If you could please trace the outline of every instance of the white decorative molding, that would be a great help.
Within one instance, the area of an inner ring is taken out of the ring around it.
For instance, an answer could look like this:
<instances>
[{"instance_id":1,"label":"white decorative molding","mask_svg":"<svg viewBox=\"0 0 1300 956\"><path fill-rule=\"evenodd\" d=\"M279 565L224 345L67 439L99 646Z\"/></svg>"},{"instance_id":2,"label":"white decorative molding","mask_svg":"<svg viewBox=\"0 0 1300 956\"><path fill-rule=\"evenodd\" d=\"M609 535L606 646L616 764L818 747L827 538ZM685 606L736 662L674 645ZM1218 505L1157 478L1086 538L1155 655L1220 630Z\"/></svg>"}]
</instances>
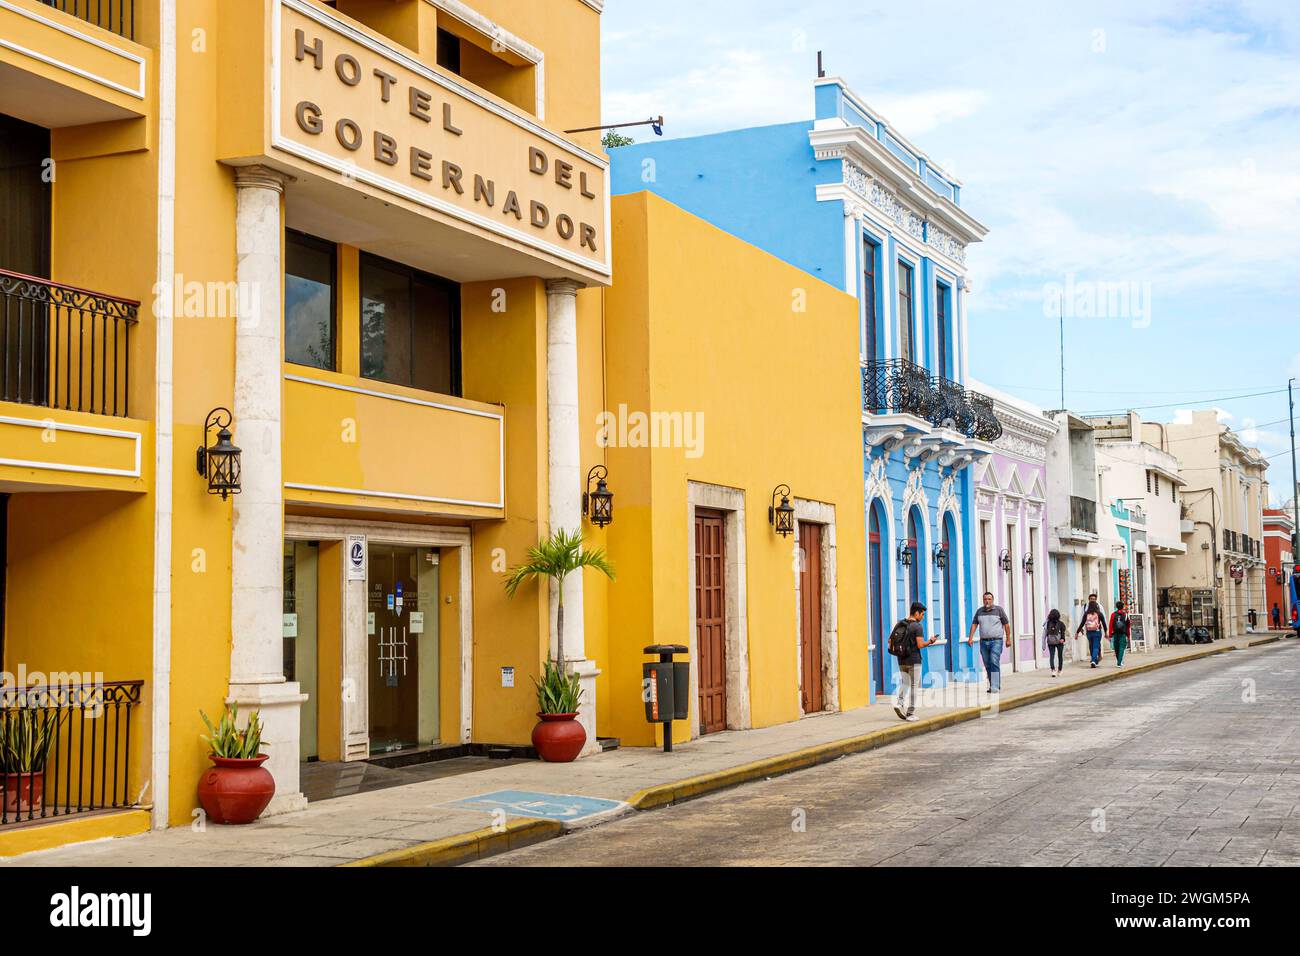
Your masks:
<instances>
[{"instance_id":1,"label":"white decorative molding","mask_svg":"<svg viewBox=\"0 0 1300 956\"><path fill-rule=\"evenodd\" d=\"M53 58L44 53L24 47L0 36L0 46L91 81L112 90L143 100L146 94L146 70L144 57L116 47L88 34L4 0L0 0L0 8L41 23L53 29L137 64L139 80L135 88L128 87Z\"/></svg>"},{"instance_id":2,"label":"white decorative molding","mask_svg":"<svg viewBox=\"0 0 1300 956\"><path fill-rule=\"evenodd\" d=\"M0 458L0 465L52 471L132 478L141 478L141 435L137 432L63 423L50 420L37 420L0 416L0 424L37 428L50 431L97 435L134 441L134 463L131 469L110 468L20 459Z\"/></svg>"},{"instance_id":3,"label":"white decorative molding","mask_svg":"<svg viewBox=\"0 0 1300 956\"><path fill-rule=\"evenodd\" d=\"M955 491L955 478L950 475L942 479L940 492L936 507L940 515L951 510L954 514L958 513L958 503Z\"/></svg>"},{"instance_id":4,"label":"white decorative molding","mask_svg":"<svg viewBox=\"0 0 1300 956\"><path fill-rule=\"evenodd\" d=\"M966 259L966 247L948 232L938 227L916 212L900 199L898 195L846 156L841 155L844 181L849 188L883 213L887 218L914 238L934 248L955 262L964 266ZM834 158L828 155L823 156L817 158Z\"/></svg>"},{"instance_id":5,"label":"white decorative molding","mask_svg":"<svg viewBox=\"0 0 1300 956\"><path fill-rule=\"evenodd\" d=\"M929 508L929 499L923 485L924 468L915 468L909 471L906 485L902 498L903 509L905 514L911 506L916 505L921 506L923 514L928 514Z\"/></svg>"},{"instance_id":6,"label":"white decorative molding","mask_svg":"<svg viewBox=\"0 0 1300 956\"><path fill-rule=\"evenodd\" d=\"M875 457L871 462L865 488L865 498L868 506L873 498L878 498L888 501L891 497L889 484L886 472L885 457Z\"/></svg>"}]
</instances>

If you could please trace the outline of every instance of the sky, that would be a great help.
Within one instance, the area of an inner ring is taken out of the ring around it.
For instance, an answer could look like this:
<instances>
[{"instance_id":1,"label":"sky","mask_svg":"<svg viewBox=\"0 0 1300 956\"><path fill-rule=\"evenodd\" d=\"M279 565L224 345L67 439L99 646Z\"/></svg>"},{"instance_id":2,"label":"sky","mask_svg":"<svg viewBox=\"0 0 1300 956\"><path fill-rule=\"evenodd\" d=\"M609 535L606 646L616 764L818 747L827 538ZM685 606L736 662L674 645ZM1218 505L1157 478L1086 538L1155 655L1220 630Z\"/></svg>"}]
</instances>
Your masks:
<instances>
[{"instance_id":1,"label":"sky","mask_svg":"<svg viewBox=\"0 0 1300 956\"><path fill-rule=\"evenodd\" d=\"M893 126L962 183L962 207L990 229L987 237L968 251L970 375L1045 408L1060 407L1059 303L1065 302L1066 406L1086 414L1135 408L1148 420L1183 420L1192 408L1218 408L1221 418L1271 459L1268 476L1275 501L1288 494L1291 468L1286 380L1300 374L1300 2L1290 0L1209 3L1162 0L1080 3L1010 0L984 4L915 0L909 3L747 0L606 0L602 38L604 123L664 115L666 138L812 118L816 56ZM629 130L640 142L649 131Z\"/></svg>"}]
</instances>

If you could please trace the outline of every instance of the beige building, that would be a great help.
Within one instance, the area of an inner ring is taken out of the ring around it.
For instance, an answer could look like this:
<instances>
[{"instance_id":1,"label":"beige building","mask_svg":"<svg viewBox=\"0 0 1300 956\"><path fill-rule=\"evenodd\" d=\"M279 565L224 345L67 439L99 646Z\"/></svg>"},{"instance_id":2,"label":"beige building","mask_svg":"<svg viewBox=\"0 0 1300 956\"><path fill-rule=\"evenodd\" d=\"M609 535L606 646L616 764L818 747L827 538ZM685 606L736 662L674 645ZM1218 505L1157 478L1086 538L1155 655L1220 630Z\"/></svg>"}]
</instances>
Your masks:
<instances>
[{"instance_id":1,"label":"beige building","mask_svg":"<svg viewBox=\"0 0 1300 956\"><path fill-rule=\"evenodd\" d=\"M1194 411L1190 424L1146 425L1149 439L1178 458L1179 471L1186 484L1180 491L1183 521L1191 523L1186 555L1172 559L1168 583L1183 588L1213 591L1221 637L1233 637L1247 632L1249 609L1258 613L1258 629L1266 628L1265 565L1263 553L1263 509L1268 502L1267 461L1258 449L1247 447L1238 435L1218 421L1215 410Z\"/></svg>"}]
</instances>

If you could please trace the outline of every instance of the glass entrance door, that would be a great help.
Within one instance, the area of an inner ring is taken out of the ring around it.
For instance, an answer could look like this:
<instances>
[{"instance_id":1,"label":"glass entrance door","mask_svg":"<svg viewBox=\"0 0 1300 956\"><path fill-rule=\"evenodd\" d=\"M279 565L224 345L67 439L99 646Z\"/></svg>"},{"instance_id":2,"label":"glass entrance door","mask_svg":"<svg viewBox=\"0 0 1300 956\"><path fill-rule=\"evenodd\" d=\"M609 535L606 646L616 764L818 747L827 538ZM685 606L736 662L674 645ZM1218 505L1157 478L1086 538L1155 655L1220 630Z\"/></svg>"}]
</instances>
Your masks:
<instances>
[{"instance_id":1,"label":"glass entrance door","mask_svg":"<svg viewBox=\"0 0 1300 956\"><path fill-rule=\"evenodd\" d=\"M367 608L370 752L383 753L437 743L439 734L438 549L392 545L369 544L368 556Z\"/></svg>"}]
</instances>

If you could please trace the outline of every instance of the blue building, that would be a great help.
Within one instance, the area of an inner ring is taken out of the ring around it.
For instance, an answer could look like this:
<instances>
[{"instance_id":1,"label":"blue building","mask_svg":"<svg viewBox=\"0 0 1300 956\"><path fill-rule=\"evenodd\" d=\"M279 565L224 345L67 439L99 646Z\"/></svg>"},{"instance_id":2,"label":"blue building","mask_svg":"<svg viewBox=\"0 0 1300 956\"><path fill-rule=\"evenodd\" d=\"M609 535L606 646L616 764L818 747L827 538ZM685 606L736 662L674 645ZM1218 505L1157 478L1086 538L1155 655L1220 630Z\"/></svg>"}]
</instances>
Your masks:
<instances>
[{"instance_id":1,"label":"blue building","mask_svg":"<svg viewBox=\"0 0 1300 956\"><path fill-rule=\"evenodd\" d=\"M890 629L916 599L930 607L929 626L945 642L928 648L924 665L927 687L977 677L978 651L961 642L977 602L971 462L990 453L1001 432L990 398L966 389L968 346L965 305L967 245L981 240L987 230L961 207L961 187L834 77L816 80L814 120L620 147L612 151L612 190L617 194L649 190L859 299L862 390L845 400L861 402L873 694L894 690L898 669L884 646Z\"/></svg>"}]
</instances>

